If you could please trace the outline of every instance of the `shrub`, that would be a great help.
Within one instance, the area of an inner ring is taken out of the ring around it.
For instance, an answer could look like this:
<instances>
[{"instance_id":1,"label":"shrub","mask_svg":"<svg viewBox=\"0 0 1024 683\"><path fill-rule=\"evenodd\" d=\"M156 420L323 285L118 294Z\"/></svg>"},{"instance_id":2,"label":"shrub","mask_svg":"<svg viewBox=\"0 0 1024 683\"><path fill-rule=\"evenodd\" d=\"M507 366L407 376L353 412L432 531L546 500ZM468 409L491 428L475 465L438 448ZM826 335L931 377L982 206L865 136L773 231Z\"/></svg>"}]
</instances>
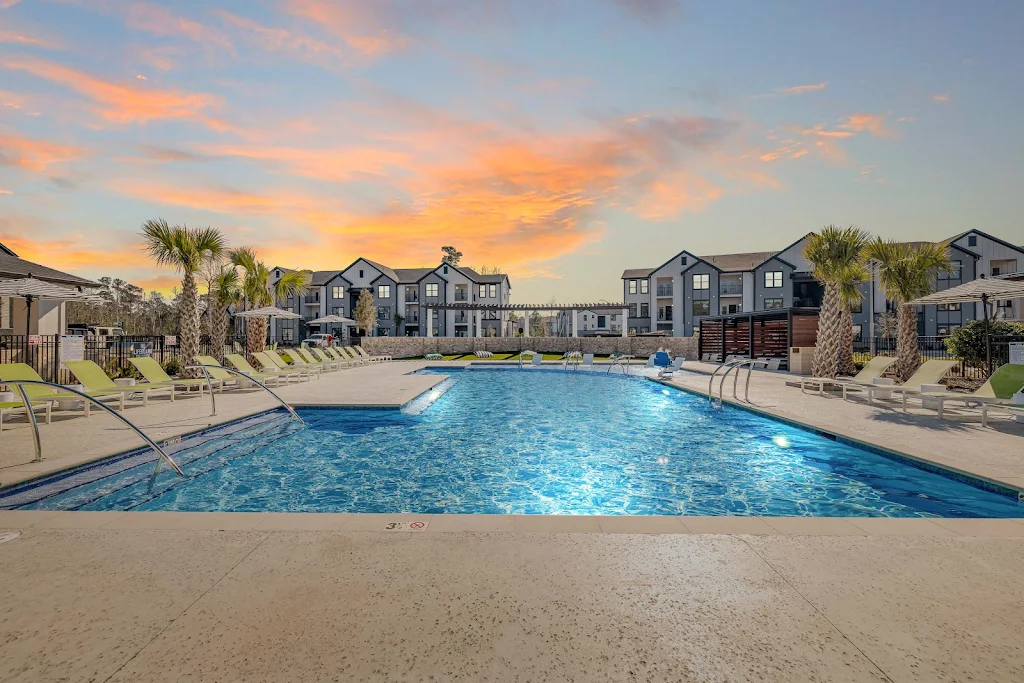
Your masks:
<instances>
[{"instance_id":1,"label":"shrub","mask_svg":"<svg viewBox=\"0 0 1024 683\"><path fill-rule=\"evenodd\" d=\"M181 374L183 370L180 360L176 357L172 356L166 360L163 364L164 371L169 375L173 377Z\"/></svg>"},{"instance_id":2,"label":"shrub","mask_svg":"<svg viewBox=\"0 0 1024 683\"><path fill-rule=\"evenodd\" d=\"M984 320L974 320L957 329L945 340L946 350L956 358L974 367L984 367L986 360L986 325ZM994 336L1024 336L1024 324L999 320L989 320L990 334Z\"/></svg>"}]
</instances>

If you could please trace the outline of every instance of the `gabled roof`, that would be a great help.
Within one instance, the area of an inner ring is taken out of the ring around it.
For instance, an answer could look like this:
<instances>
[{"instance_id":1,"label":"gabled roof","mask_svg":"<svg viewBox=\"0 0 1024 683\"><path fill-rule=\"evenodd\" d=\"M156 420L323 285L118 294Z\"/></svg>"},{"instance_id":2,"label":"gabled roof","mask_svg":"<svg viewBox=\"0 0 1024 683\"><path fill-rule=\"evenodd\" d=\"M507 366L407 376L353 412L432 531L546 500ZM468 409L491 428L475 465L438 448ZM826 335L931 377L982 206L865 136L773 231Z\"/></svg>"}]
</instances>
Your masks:
<instances>
[{"instance_id":1,"label":"gabled roof","mask_svg":"<svg viewBox=\"0 0 1024 683\"><path fill-rule=\"evenodd\" d=\"M397 276L397 282L401 284L414 284L434 270L433 268L399 268L394 270Z\"/></svg>"},{"instance_id":2,"label":"gabled roof","mask_svg":"<svg viewBox=\"0 0 1024 683\"><path fill-rule=\"evenodd\" d=\"M948 245L972 233L986 238L1004 246L1024 254L1024 247L1018 246L1001 239L979 230L975 229L971 229L955 235L940 242L940 244Z\"/></svg>"},{"instance_id":3,"label":"gabled roof","mask_svg":"<svg viewBox=\"0 0 1024 683\"><path fill-rule=\"evenodd\" d=\"M627 269L623 271L622 279L641 278L649 277L658 268L639 268L637 269Z\"/></svg>"},{"instance_id":4,"label":"gabled roof","mask_svg":"<svg viewBox=\"0 0 1024 683\"><path fill-rule=\"evenodd\" d=\"M739 272L752 271L762 264L775 257L782 252L758 252L705 256L699 258L715 266L723 272Z\"/></svg>"},{"instance_id":5,"label":"gabled roof","mask_svg":"<svg viewBox=\"0 0 1024 683\"><path fill-rule=\"evenodd\" d=\"M507 274L481 274L471 268L459 266L457 269L464 273L471 279L478 283L499 283L508 278Z\"/></svg>"},{"instance_id":6,"label":"gabled roof","mask_svg":"<svg viewBox=\"0 0 1024 683\"><path fill-rule=\"evenodd\" d=\"M1 243L0 244L0 254L17 257L17 254L12 250Z\"/></svg>"},{"instance_id":7,"label":"gabled roof","mask_svg":"<svg viewBox=\"0 0 1024 683\"><path fill-rule=\"evenodd\" d=\"M323 286L341 274L341 271L333 270L328 271L313 271L311 275L310 286Z\"/></svg>"},{"instance_id":8,"label":"gabled roof","mask_svg":"<svg viewBox=\"0 0 1024 683\"><path fill-rule=\"evenodd\" d=\"M13 252L5 248L0 254L0 278L7 279L13 279L31 276L40 280L55 283L94 288L100 287L99 283L66 273L13 256Z\"/></svg>"},{"instance_id":9,"label":"gabled roof","mask_svg":"<svg viewBox=\"0 0 1024 683\"><path fill-rule=\"evenodd\" d=\"M394 282L399 282L399 278L393 269L389 267L366 258L361 259L375 268Z\"/></svg>"}]
</instances>

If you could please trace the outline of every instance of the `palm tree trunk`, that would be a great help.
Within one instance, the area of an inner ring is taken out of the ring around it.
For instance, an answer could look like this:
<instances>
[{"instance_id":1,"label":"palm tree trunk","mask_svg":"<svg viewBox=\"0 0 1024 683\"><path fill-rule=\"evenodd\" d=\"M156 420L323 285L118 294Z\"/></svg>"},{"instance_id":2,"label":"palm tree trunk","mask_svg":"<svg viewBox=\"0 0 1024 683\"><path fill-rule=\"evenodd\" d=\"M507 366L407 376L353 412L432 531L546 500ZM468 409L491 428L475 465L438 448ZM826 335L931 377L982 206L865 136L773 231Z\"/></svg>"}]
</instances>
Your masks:
<instances>
[{"instance_id":1,"label":"palm tree trunk","mask_svg":"<svg viewBox=\"0 0 1024 683\"><path fill-rule=\"evenodd\" d=\"M898 309L898 326L896 374L901 381L907 380L919 367L921 363L917 329L917 312L915 306L911 304L901 304Z\"/></svg>"},{"instance_id":2,"label":"palm tree trunk","mask_svg":"<svg viewBox=\"0 0 1024 683\"><path fill-rule=\"evenodd\" d=\"M812 369L812 375L816 377L834 378L838 370L838 346L840 341L839 336L841 320L840 303L840 295L838 289L833 286L826 284L821 308L819 314L819 318L815 354Z\"/></svg>"},{"instance_id":3,"label":"palm tree trunk","mask_svg":"<svg viewBox=\"0 0 1024 683\"><path fill-rule=\"evenodd\" d=\"M841 339L838 351L838 370L839 374L851 376L856 374L856 367L853 356L853 323L852 314L849 304L841 303L841 326L840 335Z\"/></svg>"},{"instance_id":4,"label":"palm tree trunk","mask_svg":"<svg viewBox=\"0 0 1024 683\"><path fill-rule=\"evenodd\" d=\"M179 310L179 329L180 343L179 352L182 365L187 365L195 362L195 357L199 354L200 324L198 305L198 292L194 274L186 271L182 280L182 289ZM197 377L198 373L194 370L185 372L187 377Z\"/></svg>"},{"instance_id":5,"label":"palm tree trunk","mask_svg":"<svg viewBox=\"0 0 1024 683\"><path fill-rule=\"evenodd\" d=\"M219 362L223 362L223 356L227 333L228 319L226 308L222 306L220 300L215 300L210 308L211 320L211 353Z\"/></svg>"},{"instance_id":6,"label":"palm tree trunk","mask_svg":"<svg viewBox=\"0 0 1024 683\"><path fill-rule=\"evenodd\" d=\"M253 354L265 350L268 321L268 319L263 317L246 318L246 339L247 355L250 362L254 362Z\"/></svg>"}]
</instances>

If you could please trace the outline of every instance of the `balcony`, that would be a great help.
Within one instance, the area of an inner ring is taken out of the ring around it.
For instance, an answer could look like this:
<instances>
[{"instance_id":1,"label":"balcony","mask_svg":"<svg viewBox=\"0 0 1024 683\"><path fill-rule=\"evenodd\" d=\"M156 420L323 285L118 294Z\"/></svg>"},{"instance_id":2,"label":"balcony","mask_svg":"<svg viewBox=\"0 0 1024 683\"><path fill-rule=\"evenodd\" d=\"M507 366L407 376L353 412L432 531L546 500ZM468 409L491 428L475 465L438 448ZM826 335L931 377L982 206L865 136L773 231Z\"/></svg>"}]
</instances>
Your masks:
<instances>
[{"instance_id":1,"label":"balcony","mask_svg":"<svg viewBox=\"0 0 1024 683\"><path fill-rule=\"evenodd\" d=\"M671 311L666 312L659 312L658 318L658 322L670 322L674 319Z\"/></svg>"},{"instance_id":2,"label":"balcony","mask_svg":"<svg viewBox=\"0 0 1024 683\"><path fill-rule=\"evenodd\" d=\"M464 302L468 300L468 294L467 290L463 289L456 289L454 293L454 301L459 302Z\"/></svg>"},{"instance_id":3,"label":"balcony","mask_svg":"<svg viewBox=\"0 0 1024 683\"><path fill-rule=\"evenodd\" d=\"M405 301L408 303L417 303L419 300L418 292L414 290L407 290L405 297Z\"/></svg>"},{"instance_id":4,"label":"balcony","mask_svg":"<svg viewBox=\"0 0 1024 683\"><path fill-rule=\"evenodd\" d=\"M742 296L743 290L742 284L738 282L728 282L724 281L720 283L720 296Z\"/></svg>"},{"instance_id":5,"label":"balcony","mask_svg":"<svg viewBox=\"0 0 1024 683\"><path fill-rule=\"evenodd\" d=\"M665 285L657 285L657 297L673 297L673 287L670 283Z\"/></svg>"},{"instance_id":6,"label":"balcony","mask_svg":"<svg viewBox=\"0 0 1024 683\"><path fill-rule=\"evenodd\" d=\"M454 324L468 324L469 318L465 311L460 311L455 313L454 320Z\"/></svg>"}]
</instances>

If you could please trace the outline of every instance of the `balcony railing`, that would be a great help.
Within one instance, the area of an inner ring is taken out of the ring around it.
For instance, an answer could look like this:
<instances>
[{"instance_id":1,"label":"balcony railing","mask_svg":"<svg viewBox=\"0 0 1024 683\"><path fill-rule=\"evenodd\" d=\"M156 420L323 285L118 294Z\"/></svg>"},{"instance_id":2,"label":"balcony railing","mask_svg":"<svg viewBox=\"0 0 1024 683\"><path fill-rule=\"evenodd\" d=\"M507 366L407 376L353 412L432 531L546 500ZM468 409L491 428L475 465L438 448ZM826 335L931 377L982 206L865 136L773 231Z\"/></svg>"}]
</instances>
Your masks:
<instances>
[{"instance_id":1,"label":"balcony railing","mask_svg":"<svg viewBox=\"0 0 1024 683\"><path fill-rule=\"evenodd\" d=\"M659 285L657 288L657 297L669 297L673 296L673 289L672 285Z\"/></svg>"},{"instance_id":2,"label":"balcony railing","mask_svg":"<svg viewBox=\"0 0 1024 683\"><path fill-rule=\"evenodd\" d=\"M414 291L406 291L405 301L409 303L415 303L419 301L418 292Z\"/></svg>"},{"instance_id":3,"label":"balcony railing","mask_svg":"<svg viewBox=\"0 0 1024 683\"><path fill-rule=\"evenodd\" d=\"M468 292L465 290L461 290L457 289L454 294L454 299L456 302L463 301L467 301L468 297Z\"/></svg>"},{"instance_id":4,"label":"balcony railing","mask_svg":"<svg viewBox=\"0 0 1024 683\"><path fill-rule=\"evenodd\" d=\"M658 319L659 322L663 322L672 321L673 317L672 312L662 313L664 312L659 312Z\"/></svg>"},{"instance_id":5,"label":"balcony railing","mask_svg":"<svg viewBox=\"0 0 1024 683\"><path fill-rule=\"evenodd\" d=\"M720 295L742 295L743 291L742 283L722 282L720 284Z\"/></svg>"}]
</instances>

